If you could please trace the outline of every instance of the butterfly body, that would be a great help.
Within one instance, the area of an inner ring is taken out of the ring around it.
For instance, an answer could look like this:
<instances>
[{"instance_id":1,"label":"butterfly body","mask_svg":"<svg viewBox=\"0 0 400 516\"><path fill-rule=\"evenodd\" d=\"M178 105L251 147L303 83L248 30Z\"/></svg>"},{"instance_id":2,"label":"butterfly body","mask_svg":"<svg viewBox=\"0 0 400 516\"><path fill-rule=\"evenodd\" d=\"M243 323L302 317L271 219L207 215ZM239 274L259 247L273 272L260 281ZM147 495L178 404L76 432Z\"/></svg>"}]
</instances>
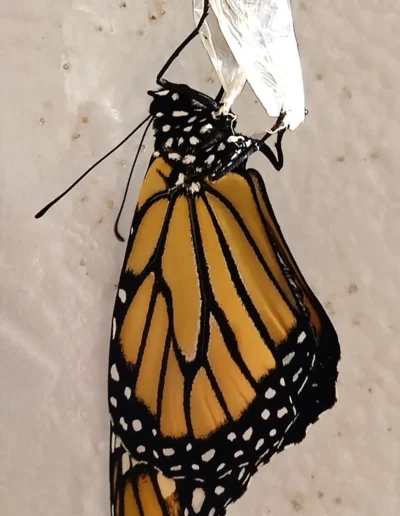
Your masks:
<instances>
[{"instance_id":1,"label":"butterfly body","mask_svg":"<svg viewBox=\"0 0 400 516\"><path fill-rule=\"evenodd\" d=\"M175 510L165 506L161 514L224 514L226 506L242 495L258 468L289 444L300 442L308 426L335 403L335 385L339 352L336 334L327 316L304 280L282 236L259 173L245 167L246 158L258 149L257 141L235 133L235 119L232 114L216 116L217 107L209 97L198 102L188 95L167 89L154 93L150 112L154 115L155 150L140 192L121 275L113 318L109 371L109 402L114 437L132 462L114 492L114 507L138 467L174 482Z\"/></svg>"}]
</instances>

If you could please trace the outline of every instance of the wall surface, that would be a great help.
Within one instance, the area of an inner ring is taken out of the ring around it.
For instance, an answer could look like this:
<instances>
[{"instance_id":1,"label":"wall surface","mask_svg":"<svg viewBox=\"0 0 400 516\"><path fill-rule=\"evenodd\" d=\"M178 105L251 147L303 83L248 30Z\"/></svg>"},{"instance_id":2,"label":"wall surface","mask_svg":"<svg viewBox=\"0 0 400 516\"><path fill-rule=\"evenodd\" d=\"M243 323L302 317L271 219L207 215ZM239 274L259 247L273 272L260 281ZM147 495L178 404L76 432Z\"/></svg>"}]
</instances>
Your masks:
<instances>
[{"instance_id":1,"label":"wall surface","mask_svg":"<svg viewBox=\"0 0 400 516\"><path fill-rule=\"evenodd\" d=\"M0 7L0 145L1 167L0 268L1 280L0 323L0 515L108 516L108 427L106 380L110 319L125 246L114 239L112 229L138 140L137 136L103 164L40 221L34 220L34 213L65 188L92 163L123 138L145 115L149 106L146 90L153 87L156 72L192 26L191 0L2 0ZM304 274L330 314L340 336L342 348L338 405L310 429L306 441L276 457L253 481L246 496L230 509L229 515L392 516L400 515L400 393L398 377L400 358L399 291L400 191L399 162L400 4L391 0L293 1L309 111L305 124L285 139L286 165L280 173L273 172L260 156L253 161L262 170L280 223ZM214 94L219 88L210 64L199 42L194 42L169 75ZM245 131L260 130L260 107L248 90L235 106ZM122 231L127 235L135 199L153 143L147 139L122 220Z\"/></svg>"}]
</instances>

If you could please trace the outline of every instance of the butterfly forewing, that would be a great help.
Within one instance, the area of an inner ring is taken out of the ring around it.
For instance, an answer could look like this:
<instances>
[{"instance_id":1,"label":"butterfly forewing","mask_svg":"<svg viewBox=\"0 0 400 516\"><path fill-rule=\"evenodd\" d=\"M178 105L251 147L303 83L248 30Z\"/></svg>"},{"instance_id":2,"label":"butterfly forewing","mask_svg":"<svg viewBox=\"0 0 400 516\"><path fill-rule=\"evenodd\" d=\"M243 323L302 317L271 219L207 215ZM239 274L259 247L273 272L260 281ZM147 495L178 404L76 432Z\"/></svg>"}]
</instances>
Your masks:
<instances>
[{"instance_id":1,"label":"butterfly forewing","mask_svg":"<svg viewBox=\"0 0 400 516\"><path fill-rule=\"evenodd\" d=\"M287 250L267 204L254 174L229 173L217 181L204 183L201 192L193 196L184 189L170 193L165 161L158 157L152 164L144 182L129 244L115 309L115 334L113 339L110 366L118 370L118 381L111 375L109 392L114 393L111 413L123 440L136 459L151 460L171 476L178 465L180 474L193 473L192 464L199 462L205 470L201 457L214 442L227 436L232 430L245 431L243 424L250 419L247 413L253 404L264 407L268 387L277 393L276 410L284 414L295 411L296 390L292 391L293 377L300 386L306 381L316 354L313 326L303 316L311 306L319 328L322 324L304 281ZM261 412L255 427L260 426L260 438L265 429ZM201 438L189 455L185 452L187 445ZM298 362L304 366L293 372L290 365ZM272 428L282 440L285 430ZM160 187L159 178L164 182L164 190ZM291 276L285 275L285 269L291 270ZM232 455L239 451L233 445ZM149 192L147 199L142 192Z\"/></svg>"}]
</instances>

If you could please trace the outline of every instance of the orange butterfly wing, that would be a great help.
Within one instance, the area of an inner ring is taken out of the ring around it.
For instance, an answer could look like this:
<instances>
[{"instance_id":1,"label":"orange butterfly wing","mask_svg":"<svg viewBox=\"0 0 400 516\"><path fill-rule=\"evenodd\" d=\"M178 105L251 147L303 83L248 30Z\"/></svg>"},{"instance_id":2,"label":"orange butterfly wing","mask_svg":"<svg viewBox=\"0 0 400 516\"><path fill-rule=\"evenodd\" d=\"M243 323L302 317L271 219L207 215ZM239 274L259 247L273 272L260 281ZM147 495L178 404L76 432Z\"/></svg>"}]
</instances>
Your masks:
<instances>
[{"instance_id":1,"label":"orange butterfly wing","mask_svg":"<svg viewBox=\"0 0 400 516\"><path fill-rule=\"evenodd\" d=\"M214 182L205 180L191 189L183 187L180 176L161 157L152 162L142 186L120 282L114 315L110 359L110 410L115 429L133 459L152 466L177 482L186 478L193 492L206 480L212 487L216 506L223 507L239 496L258 467L288 444L302 440L308 425L335 402L335 385L339 355L337 338L329 319L304 280L285 242L274 215L261 179L256 171L229 173Z\"/></svg>"}]
</instances>

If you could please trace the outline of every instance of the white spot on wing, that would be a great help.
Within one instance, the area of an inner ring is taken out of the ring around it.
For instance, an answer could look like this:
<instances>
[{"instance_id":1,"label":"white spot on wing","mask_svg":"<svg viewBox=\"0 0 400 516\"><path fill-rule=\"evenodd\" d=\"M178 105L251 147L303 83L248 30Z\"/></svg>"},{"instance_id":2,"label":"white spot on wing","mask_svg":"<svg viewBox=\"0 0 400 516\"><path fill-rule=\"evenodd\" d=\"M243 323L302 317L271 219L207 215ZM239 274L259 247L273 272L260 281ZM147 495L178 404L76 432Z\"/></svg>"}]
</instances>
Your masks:
<instances>
[{"instance_id":1,"label":"white spot on wing","mask_svg":"<svg viewBox=\"0 0 400 516\"><path fill-rule=\"evenodd\" d=\"M297 413L296 407L295 406L293 402L293 400L291 396L289 396L289 400L292 411L293 409L293 414L296 415Z\"/></svg>"},{"instance_id":2,"label":"white spot on wing","mask_svg":"<svg viewBox=\"0 0 400 516\"><path fill-rule=\"evenodd\" d=\"M115 397L111 397L110 400L110 404L115 407L117 407L117 401Z\"/></svg>"},{"instance_id":3,"label":"white spot on wing","mask_svg":"<svg viewBox=\"0 0 400 516\"><path fill-rule=\"evenodd\" d=\"M213 154L209 156L205 161L206 164L210 165L215 159L215 154L214 156Z\"/></svg>"},{"instance_id":4,"label":"white spot on wing","mask_svg":"<svg viewBox=\"0 0 400 516\"><path fill-rule=\"evenodd\" d=\"M265 398L270 399L271 399L275 396L276 392L274 389L270 388L268 388L265 394Z\"/></svg>"},{"instance_id":5,"label":"white spot on wing","mask_svg":"<svg viewBox=\"0 0 400 516\"><path fill-rule=\"evenodd\" d=\"M175 93L172 94L172 98L175 102L176 101L179 99L179 94L175 92Z\"/></svg>"},{"instance_id":6,"label":"white spot on wing","mask_svg":"<svg viewBox=\"0 0 400 516\"><path fill-rule=\"evenodd\" d=\"M205 498L205 494L204 490L200 488L196 488L193 492L192 501L192 507L194 511L196 514L200 513Z\"/></svg>"},{"instance_id":7,"label":"white spot on wing","mask_svg":"<svg viewBox=\"0 0 400 516\"><path fill-rule=\"evenodd\" d=\"M167 124L166 126L165 124L162 128L163 133L164 132L168 132L171 128L171 126Z\"/></svg>"},{"instance_id":8,"label":"white spot on wing","mask_svg":"<svg viewBox=\"0 0 400 516\"><path fill-rule=\"evenodd\" d=\"M301 344L299 343L301 343L305 340L306 336L306 334L304 331L298 336L297 343Z\"/></svg>"},{"instance_id":9,"label":"white spot on wing","mask_svg":"<svg viewBox=\"0 0 400 516\"><path fill-rule=\"evenodd\" d=\"M247 441L250 439L253 432L253 431L252 427L251 427L246 430L247 431L243 434L243 438L246 442Z\"/></svg>"},{"instance_id":10,"label":"white spot on wing","mask_svg":"<svg viewBox=\"0 0 400 516\"><path fill-rule=\"evenodd\" d=\"M234 457L237 458L243 455L243 451L241 450L239 450L235 452Z\"/></svg>"},{"instance_id":11,"label":"white spot on wing","mask_svg":"<svg viewBox=\"0 0 400 516\"><path fill-rule=\"evenodd\" d=\"M227 436L228 440L232 441L236 439L236 434L232 432Z\"/></svg>"},{"instance_id":12,"label":"white spot on wing","mask_svg":"<svg viewBox=\"0 0 400 516\"><path fill-rule=\"evenodd\" d=\"M131 392L132 394L131 388L127 387L126 387L124 391L124 394L127 399L129 399L131 396Z\"/></svg>"},{"instance_id":13,"label":"white spot on wing","mask_svg":"<svg viewBox=\"0 0 400 516\"><path fill-rule=\"evenodd\" d=\"M123 304L124 303L126 302L126 294L125 290L121 289L119 289L118 294L119 298Z\"/></svg>"},{"instance_id":14,"label":"white spot on wing","mask_svg":"<svg viewBox=\"0 0 400 516\"><path fill-rule=\"evenodd\" d=\"M304 388L308 380L308 377L306 377L298 391L298 394L302 393L301 392Z\"/></svg>"},{"instance_id":15,"label":"white spot on wing","mask_svg":"<svg viewBox=\"0 0 400 516\"><path fill-rule=\"evenodd\" d=\"M115 363L111 367L110 372L111 378L115 381L119 381L120 377Z\"/></svg>"},{"instance_id":16,"label":"white spot on wing","mask_svg":"<svg viewBox=\"0 0 400 516\"><path fill-rule=\"evenodd\" d=\"M245 471L245 468L242 468L238 476L238 480L240 481L243 477L245 473L246 469Z\"/></svg>"},{"instance_id":17,"label":"white spot on wing","mask_svg":"<svg viewBox=\"0 0 400 516\"><path fill-rule=\"evenodd\" d=\"M261 448L264 443L264 439L259 439L256 445L255 449L258 450Z\"/></svg>"},{"instance_id":18,"label":"white spot on wing","mask_svg":"<svg viewBox=\"0 0 400 516\"><path fill-rule=\"evenodd\" d=\"M117 326L116 323L116 321L115 316L112 321L112 339L115 339Z\"/></svg>"},{"instance_id":19,"label":"white spot on wing","mask_svg":"<svg viewBox=\"0 0 400 516\"><path fill-rule=\"evenodd\" d=\"M180 471L182 467L181 465L176 465L174 466L173 466L169 469L172 471Z\"/></svg>"},{"instance_id":20,"label":"white spot on wing","mask_svg":"<svg viewBox=\"0 0 400 516\"><path fill-rule=\"evenodd\" d=\"M229 470L227 471L219 477L221 479L226 477L232 474L232 470Z\"/></svg>"},{"instance_id":21,"label":"white spot on wing","mask_svg":"<svg viewBox=\"0 0 400 516\"><path fill-rule=\"evenodd\" d=\"M174 449L170 448L167 448L163 449L163 454L166 456L173 456L175 452Z\"/></svg>"},{"instance_id":22,"label":"white spot on wing","mask_svg":"<svg viewBox=\"0 0 400 516\"><path fill-rule=\"evenodd\" d=\"M169 159L177 161L181 159L181 156L177 153L169 153L168 155Z\"/></svg>"},{"instance_id":23,"label":"white spot on wing","mask_svg":"<svg viewBox=\"0 0 400 516\"><path fill-rule=\"evenodd\" d=\"M132 421L132 424L133 430L137 432L141 430L142 430L142 424L140 420L136 419Z\"/></svg>"},{"instance_id":24,"label":"white spot on wing","mask_svg":"<svg viewBox=\"0 0 400 516\"><path fill-rule=\"evenodd\" d=\"M195 136L191 136L189 139L190 144L195 145L196 145L201 141Z\"/></svg>"},{"instance_id":25,"label":"white spot on wing","mask_svg":"<svg viewBox=\"0 0 400 516\"><path fill-rule=\"evenodd\" d=\"M188 114L187 112L183 111L173 111L172 116L174 117L178 117L187 116Z\"/></svg>"},{"instance_id":26,"label":"white spot on wing","mask_svg":"<svg viewBox=\"0 0 400 516\"><path fill-rule=\"evenodd\" d=\"M294 352L291 352L283 358L282 363L285 366L289 364L292 360L294 358L295 354Z\"/></svg>"},{"instance_id":27,"label":"white spot on wing","mask_svg":"<svg viewBox=\"0 0 400 516\"><path fill-rule=\"evenodd\" d=\"M215 449L210 449L210 450L203 454L202 457L201 457L204 462L208 462L214 457L215 453Z\"/></svg>"},{"instance_id":28,"label":"white spot on wing","mask_svg":"<svg viewBox=\"0 0 400 516\"><path fill-rule=\"evenodd\" d=\"M145 448L145 447L141 445L142 446L138 446L137 449L137 451L139 454L144 453L146 449Z\"/></svg>"},{"instance_id":29,"label":"white spot on wing","mask_svg":"<svg viewBox=\"0 0 400 516\"><path fill-rule=\"evenodd\" d=\"M288 409L286 407L282 407L284 408L279 409L277 413L277 417L280 418L284 417L288 412Z\"/></svg>"},{"instance_id":30,"label":"white spot on wing","mask_svg":"<svg viewBox=\"0 0 400 516\"><path fill-rule=\"evenodd\" d=\"M261 414L262 419L267 420L269 418L270 414L270 413L266 408Z\"/></svg>"},{"instance_id":31,"label":"white spot on wing","mask_svg":"<svg viewBox=\"0 0 400 516\"><path fill-rule=\"evenodd\" d=\"M166 141L165 146L166 148L170 148L172 146L173 142L173 138L170 138Z\"/></svg>"},{"instance_id":32,"label":"white spot on wing","mask_svg":"<svg viewBox=\"0 0 400 516\"><path fill-rule=\"evenodd\" d=\"M298 379L302 371L302 368L300 368L295 374L293 377L293 382L296 382Z\"/></svg>"},{"instance_id":33,"label":"white spot on wing","mask_svg":"<svg viewBox=\"0 0 400 516\"><path fill-rule=\"evenodd\" d=\"M122 428L126 431L128 427L128 426L124 418L122 416L119 421Z\"/></svg>"},{"instance_id":34,"label":"white spot on wing","mask_svg":"<svg viewBox=\"0 0 400 516\"><path fill-rule=\"evenodd\" d=\"M215 489L215 494L219 495L223 493L226 490L221 486L217 486Z\"/></svg>"},{"instance_id":35,"label":"white spot on wing","mask_svg":"<svg viewBox=\"0 0 400 516\"><path fill-rule=\"evenodd\" d=\"M276 435L277 434L277 430L276 429L272 429L269 433L270 436L272 437Z\"/></svg>"}]
</instances>

